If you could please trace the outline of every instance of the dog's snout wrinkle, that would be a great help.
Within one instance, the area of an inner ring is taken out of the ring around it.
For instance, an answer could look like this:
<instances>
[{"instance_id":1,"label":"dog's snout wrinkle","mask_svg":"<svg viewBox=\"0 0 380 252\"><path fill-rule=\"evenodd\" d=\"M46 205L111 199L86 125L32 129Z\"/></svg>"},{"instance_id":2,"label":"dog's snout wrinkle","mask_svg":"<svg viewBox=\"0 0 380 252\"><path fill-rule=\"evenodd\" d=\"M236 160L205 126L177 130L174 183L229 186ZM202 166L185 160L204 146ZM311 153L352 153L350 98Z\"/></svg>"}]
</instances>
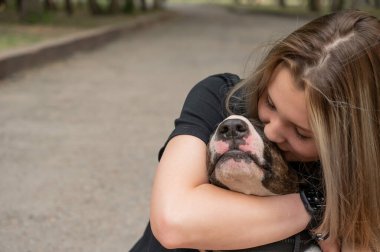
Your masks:
<instances>
[{"instance_id":1,"label":"dog's snout wrinkle","mask_svg":"<svg viewBox=\"0 0 380 252\"><path fill-rule=\"evenodd\" d=\"M221 123L218 129L218 135L225 139L240 139L244 137L248 134L249 128L248 130L248 125L243 121L239 119L229 119Z\"/></svg>"}]
</instances>

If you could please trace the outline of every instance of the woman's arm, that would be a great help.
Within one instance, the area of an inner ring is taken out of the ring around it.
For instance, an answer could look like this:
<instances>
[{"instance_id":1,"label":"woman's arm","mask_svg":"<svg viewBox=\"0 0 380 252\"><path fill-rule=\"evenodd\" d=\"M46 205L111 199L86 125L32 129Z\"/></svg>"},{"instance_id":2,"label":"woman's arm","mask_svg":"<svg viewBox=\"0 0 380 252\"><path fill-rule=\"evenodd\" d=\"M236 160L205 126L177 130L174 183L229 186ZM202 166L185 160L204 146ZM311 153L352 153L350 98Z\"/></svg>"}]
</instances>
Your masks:
<instances>
[{"instance_id":1,"label":"woman's arm","mask_svg":"<svg viewBox=\"0 0 380 252\"><path fill-rule=\"evenodd\" d=\"M162 245L168 248L228 249L234 249L258 246L283 239L301 231L306 227L310 218L303 205L298 194L293 194L282 196L262 197L250 196L225 190L209 184L206 172L206 146L204 142L195 137L187 135L180 135L170 140L160 161L154 181L151 205L151 224L153 232Z\"/></svg>"}]
</instances>

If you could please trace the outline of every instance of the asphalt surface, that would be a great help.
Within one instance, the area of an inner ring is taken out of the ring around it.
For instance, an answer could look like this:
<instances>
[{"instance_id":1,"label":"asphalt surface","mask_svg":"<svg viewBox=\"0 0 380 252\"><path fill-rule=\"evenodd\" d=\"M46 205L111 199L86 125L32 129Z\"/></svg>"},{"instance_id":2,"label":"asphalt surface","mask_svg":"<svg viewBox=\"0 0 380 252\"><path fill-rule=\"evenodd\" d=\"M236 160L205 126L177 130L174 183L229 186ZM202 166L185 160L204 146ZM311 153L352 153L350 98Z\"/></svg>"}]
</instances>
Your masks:
<instances>
[{"instance_id":1,"label":"asphalt surface","mask_svg":"<svg viewBox=\"0 0 380 252\"><path fill-rule=\"evenodd\" d=\"M179 15L170 21L160 23L129 34L114 42L91 52L76 54L68 59L14 75L0 82L0 252L7 252L114 251L128 251L142 233L148 220L151 185L157 163L157 152L173 128L173 121L178 116L186 94L195 83L211 74L226 72L234 72L244 77L251 71L267 44L272 42L303 24L305 20L294 18L241 14L228 11L220 7L189 5L168 6Z\"/></svg>"}]
</instances>

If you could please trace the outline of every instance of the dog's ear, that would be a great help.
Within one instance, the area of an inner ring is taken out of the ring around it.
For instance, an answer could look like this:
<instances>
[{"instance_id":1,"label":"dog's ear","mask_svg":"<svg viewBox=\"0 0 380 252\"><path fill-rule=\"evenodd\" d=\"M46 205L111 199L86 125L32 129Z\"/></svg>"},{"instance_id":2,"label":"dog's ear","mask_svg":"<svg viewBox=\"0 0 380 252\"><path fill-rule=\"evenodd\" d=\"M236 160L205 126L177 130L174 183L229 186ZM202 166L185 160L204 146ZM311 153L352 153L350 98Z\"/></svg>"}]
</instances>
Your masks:
<instances>
[{"instance_id":1,"label":"dog's ear","mask_svg":"<svg viewBox=\"0 0 380 252\"><path fill-rule=\"evenodd\" d=\"M294 193L299 191L299 179L297 174L295 170L291 169L286 162L285 159L276 145L270 144L269 148L266 148L266 151L271 153L266 154L271 157L269 165L270 167L265 171L267 176L263 179L263 185L268 188L272 192L278 194L285 194Z\"/></svg>"}]
</instances>

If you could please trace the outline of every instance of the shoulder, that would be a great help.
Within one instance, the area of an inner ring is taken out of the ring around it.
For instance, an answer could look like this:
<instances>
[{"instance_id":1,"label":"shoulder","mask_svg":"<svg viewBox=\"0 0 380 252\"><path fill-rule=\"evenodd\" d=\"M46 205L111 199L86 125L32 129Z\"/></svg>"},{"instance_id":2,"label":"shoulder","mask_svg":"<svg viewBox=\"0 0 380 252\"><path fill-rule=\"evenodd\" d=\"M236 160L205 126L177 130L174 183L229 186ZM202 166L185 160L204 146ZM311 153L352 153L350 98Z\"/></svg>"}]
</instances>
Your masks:
<instances>
[{"instance_id":1,"label":"shoulder","mask_svg":"<svg viewBox=\"0 0 380 252\"><path fill-rule=\"evenodd\" d=\"M224 73L220 74L217 74L209 76L196 84L190 91L187 96L185 103L185 109L189 105L202 104L202 103L218 105L222 108L226 98L227 94L235 84L237 84L240 80L239 76L231 73Z\"/></svg>"},{"instance_id":2,"label":"shoulder","mask_svg":"<svg viewBox=\"0 0 380 252\"><path fill-rule=\"evenodd\" d=\"M240 79L237 75L229 73L225 73L219 74L212 75L198 82L189 92L183 105L180 116L175 121L175 128L170 135L163 148L160 150L159 157L160 158L167 143L174 137L180 135L191 135L200 139L207 144L211 133L213 132L216 127L228 114L225 108L225 100L228 92L234 85L240 81Z\"/></svg>"},{"instance_id":3,"label":"shoulder","mask_svg":"<svg viewBox=\"0 0 380 252\"><path fill-rule=\"evenodd\" d=\"M243 80L238 75L230 73L225 73L219 74L212 75L206 78L193 87L188 96L187 99L191 101L198 102L201 100L205 101L206 100L208 104L212 103L216 103L220 105L225 109L227 100L226 102L227 95L235 85ZM231 113L236 114L242 115L246 115L246 100L244 99L243 90L239 89L234 92L229 99L228 104ZM227 113L227 111L224 112Z\"/></svg>"},{"instance_id":4,"label":"shoulder","mask_svg":"<svg viewBox=\"0 0 380 252\"><path fill-rule=\"evenodd\" d=\"M204 118L206 122L211 122L213 127L215 123L219 123L219 120L224 118L227 114L226 108L225 104L227 95L231 88L241 80L237 75L229 73L224 73L222 74L218 74L212 75L204 79L199 82L192 88L188 94L183 107L182 114L183 116L187 112L191 112L187 114L195 114L200 117ZM212 120L214 116L216 121Z\"/></svg>"},{"instance_id":5,"label":"shoulder","mask_svg":"<svg viewBox=\"0 0 380 252\"><path fill-rule=\"evenodd\" d=\"M221 92L223 93L227 91L240 81L240 77L238 75L230 73L220 73L222 74L217 74L209 76L201 81L193 87L192 91L198 89L202 89L219 93Z\"/></svg>"},{"instance_id":6,"label":"shoulder","mask_svg":"<svg viewBox=\"0 0 380 252\"><path fill-rule=\"evenodd\" d=\"M213 128L217 122L218 123L226 116L225 105L225 100L228 92L234 85L240 81L240 79L237 75L229 73L225 73L219 74L212 75L198 82L190 91L187 96L181 113L181 117L175 122L183 122L183 120L189 123L192 122L203 122L199 125L205 126L207 125L209 129Z\"/></svg>"}]
</instances>

